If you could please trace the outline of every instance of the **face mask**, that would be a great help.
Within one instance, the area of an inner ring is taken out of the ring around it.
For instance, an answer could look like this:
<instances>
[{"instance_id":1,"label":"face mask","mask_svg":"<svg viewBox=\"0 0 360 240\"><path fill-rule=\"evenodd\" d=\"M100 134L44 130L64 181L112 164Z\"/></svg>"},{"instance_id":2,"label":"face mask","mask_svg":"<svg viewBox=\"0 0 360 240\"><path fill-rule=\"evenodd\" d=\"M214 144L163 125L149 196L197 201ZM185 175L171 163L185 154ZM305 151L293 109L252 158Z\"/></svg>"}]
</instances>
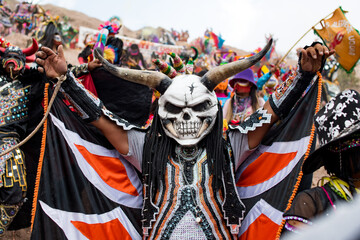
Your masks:
<instances>
[{"instance_id":1,"label":"face mask","mask_svg":"<svg viewBox=\"0 0 360 240\"><path fill-rule=\"evenodd\" d=\"M10 65L11 66L12 64L12 67L10 67L14 70L12 71L18 71L22 70L23 66L24 68L24 62L19 59L14 57L10 57L10 58L3 59L2 64L4 69L8 69Z\"/></svg>"},{"instance_id":2,"label":"face mask","mask_svg":"<svg viewBox=\"0 0 360 240\"><path fill-rule=\"evenodd\" d=\"M181 75L174 78L172 83L165 92L159 99L159 109L158 113L161 119L166 134L181 145L188 146L195 145L201 141L213 128L216 118L218 110L218 101L215 93L208 90L201 81L200 77L193 75Z\"/></svg>"},{"instance_id":3,"label":"face mask","mask_svg":"<svg viewBox=\"0 0 360 240\"><path fill-rule=\"evenodd\" d=\"M251 89L251 87L249 83L250 82L236 82L234 88L235 92L240 93L249 93Z\"/></svg>"},{"instance_id":4,"label":"face mask","mask_svg":"<svg viewBox=\"0 0 360 240\"><path fill-rule=\"evenodd\" d=\"M56 35L58 34L54 35L53 40L55 45L61 45L62 43L62 41L60 35Z\"/></svg>"},{"instance_id":5,"label":"face mask","mask_svg":"<svg viewBox=\"0 0 360 240\"><path fill-rule=\"evenodd\" d=\"M21 50L17 48L13 48L13 51L6 51L3 56L1 61L2 67L6 72L10 74L11 78L13 78L24 70L25 64L25 57L21 51Z\"/></svg>"}]
</instances>

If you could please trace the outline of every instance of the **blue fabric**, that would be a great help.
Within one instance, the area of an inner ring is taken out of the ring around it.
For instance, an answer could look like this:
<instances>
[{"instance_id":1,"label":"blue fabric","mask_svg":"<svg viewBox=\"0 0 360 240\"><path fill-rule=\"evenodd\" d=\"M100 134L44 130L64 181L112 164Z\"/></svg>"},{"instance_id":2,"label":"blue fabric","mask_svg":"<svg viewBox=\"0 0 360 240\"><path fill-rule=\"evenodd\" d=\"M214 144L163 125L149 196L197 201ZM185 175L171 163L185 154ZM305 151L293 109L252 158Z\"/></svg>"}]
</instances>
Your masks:
<instances>
[{"instance_id":1,"label":"blue fabric","mask_svg":"<svg viewBox=\"0 0 360 240\"><path fill-rule=\"evenodd\" d=\"M269 97L269 95L265 94L263 98L265 102L268 101Z\"/></svg>"},{"instance_id":2,"label":"blue fabric","mask_svg":"<svg viewBox=\"0 0 360 240\"><path fill-rule=\"evenodd\" d=\"M224 107L224 105L226 101L226 100L230 98L230 93L228 97L217 97L219 101L220 102L222 107Z\"/></svg>"},{"instance_id":3,"label":"blue fabric","mask_svg":"<svg viewBox=\"0 0 360 240\"><path fill-rule=\"evenodd\" d=\"M272 74L270 73L272 72L268 72L258 79L257 84L258 90L262 90L263 86L270 78Z\"/></svg>"}]
</instances>

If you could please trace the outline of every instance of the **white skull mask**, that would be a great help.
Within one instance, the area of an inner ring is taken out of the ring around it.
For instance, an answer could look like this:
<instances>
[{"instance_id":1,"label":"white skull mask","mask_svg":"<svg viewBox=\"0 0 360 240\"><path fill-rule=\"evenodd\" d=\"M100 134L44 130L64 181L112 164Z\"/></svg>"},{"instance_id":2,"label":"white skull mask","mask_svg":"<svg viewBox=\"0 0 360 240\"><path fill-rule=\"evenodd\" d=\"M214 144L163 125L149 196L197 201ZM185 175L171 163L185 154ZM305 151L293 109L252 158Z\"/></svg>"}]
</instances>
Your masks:
<instances>
[{"instance_id":1,"label":"white skull mask","mask_svg":"<svg viewBox=\"0 0 360 240\"><path fill-rule=\"evenodd\" d=\"M177 141L181 145L187 146L194 145L200 142L213 128L218 110L217 98L214 92L209 91L196 75L182 75L174 78L172 83L165 92L159 99L159 109L158 113L161 119L162 124L166 134Z\"/></svg>"}]
</instances>

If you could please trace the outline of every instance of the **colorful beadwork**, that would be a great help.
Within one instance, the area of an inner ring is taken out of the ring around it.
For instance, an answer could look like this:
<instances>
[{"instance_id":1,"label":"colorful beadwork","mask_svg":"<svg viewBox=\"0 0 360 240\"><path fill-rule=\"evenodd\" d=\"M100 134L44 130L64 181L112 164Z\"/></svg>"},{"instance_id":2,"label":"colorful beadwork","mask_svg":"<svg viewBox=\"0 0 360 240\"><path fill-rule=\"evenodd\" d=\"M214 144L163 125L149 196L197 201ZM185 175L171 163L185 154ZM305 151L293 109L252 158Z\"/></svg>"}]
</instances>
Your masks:
<instances>
[{"instance_id":1,"label":"colorful beadwork","mask_svg":"<svg viewBox=\"0 0 360 240\"><path fill-rule=\"evenodd\" d=\"M330 146L327 148L332 152L336 152L338 153L355 147L359 147L360 145L360 138L355 138L343 142L338 145Z\"/></svg>"},{"instance_id":2,"label":"colorful beadwork","mask_svg":"<svg viewBox=\"0 0 360 240\"><path fill-rule=\"evenodd\" d=\"M295 232L297 233L299 229L294 226L288 223L289 220L293 220L297 221L310 225L312 225L312 222L303 218L296 216L286 216L285 215L284 220L286 220L285 227L288 231Z\"/></svg>"},{"instance_id":3,"label":"colorful beadwork","mask_svg":"<svg viewBox=\"0 0 360 240\"><path fill-rule=\"evenodd\" d=\"M20 208L22 204L21 202L20 204L16 205L0 205L0 236L2 235L13 220Z\"/></svg>"},{"instance_id":4,"label":"colorful beadwork","mask_svg":"<svg viewBox=\"0 0 360 240\"><path fill-rule=\"evenodd\" d=\"M294 220L310 225L312 225L312 222L303 218L296 216L287 216L283 218L286 220Z\"/></svg>"},{"instance_id":5,"label":"colorful beadwork","mask_svg":"<svg viewBox=\"0 0 360 240\"><path fill-rule=\"evenodd\" d=\"M0 84L2 85L0 88L1 97L0 104L0 126L14 122L23 119L28 116L28 111L27 102L29 101L28 96L30 92L29 90L29 86L25 88L21 88L21 83L18 81L14 81L10 83L7 81L5 76L0 76Z\"/></svg>"}]
</instances>

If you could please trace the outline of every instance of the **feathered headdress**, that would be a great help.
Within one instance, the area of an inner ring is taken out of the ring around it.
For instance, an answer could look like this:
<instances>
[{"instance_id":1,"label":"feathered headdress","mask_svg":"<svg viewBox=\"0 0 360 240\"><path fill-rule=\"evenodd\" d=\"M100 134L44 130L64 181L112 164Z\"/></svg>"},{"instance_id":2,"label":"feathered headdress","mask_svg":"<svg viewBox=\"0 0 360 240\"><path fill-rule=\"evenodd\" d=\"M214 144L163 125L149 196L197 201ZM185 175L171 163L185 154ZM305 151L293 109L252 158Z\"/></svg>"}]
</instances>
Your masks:
<instances>
[{"instance_id":1,"label":"feathered headdress","mask_svg":"<svg viewBox=\"0 0 360 240\"><path fill-rule=\"evenodd\" d=\"M114 35L118 34L119 30L120 30L121 26L118 25L114 22L106 21L105 23L100 25L98 28L98 30L106 29L108 30L110 35Z\"/></svg>"}]
</instances>

